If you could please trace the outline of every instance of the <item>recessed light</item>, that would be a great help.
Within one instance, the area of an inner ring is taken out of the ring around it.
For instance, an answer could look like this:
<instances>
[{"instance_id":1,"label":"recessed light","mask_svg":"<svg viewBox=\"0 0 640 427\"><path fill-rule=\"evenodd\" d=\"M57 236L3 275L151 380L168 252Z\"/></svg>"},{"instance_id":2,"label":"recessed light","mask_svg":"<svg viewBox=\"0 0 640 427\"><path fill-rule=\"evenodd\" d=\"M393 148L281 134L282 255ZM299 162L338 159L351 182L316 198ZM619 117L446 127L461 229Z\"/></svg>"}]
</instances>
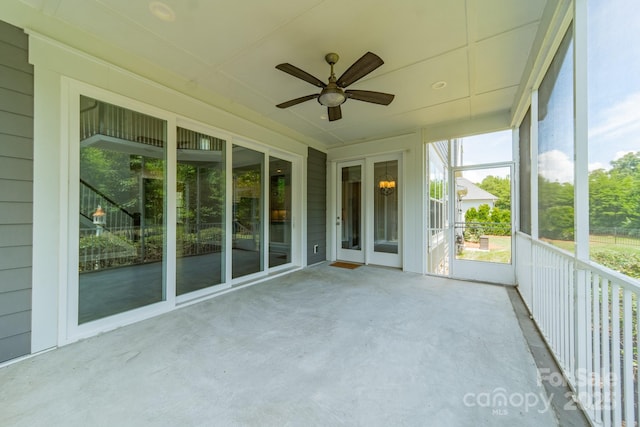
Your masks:
<instances>
[{"instance_id":1,"label":"recessed light","mask_svg":"<svg viewBox=\"0 0 640 427\"><path fill-rule=\"evenodd\" d=\"M436 82L431 85L432 89L437 90L442 89L447 86L447 82L445 81L439 81L437 82Z\"/></svg>"},{"instance_id":2,"label":"recessed light","mask_svg":"<svg viewBox=\"0 0 640 427\"><path fill-rule=\"evenodd\" d=\"M171 22L175 21L176 16L174 11L170 7L164 3L159 1L153 1L149 3L149 9L152 14L157 18L163 21L167 22Z\"/></svg>"}]
</instances>

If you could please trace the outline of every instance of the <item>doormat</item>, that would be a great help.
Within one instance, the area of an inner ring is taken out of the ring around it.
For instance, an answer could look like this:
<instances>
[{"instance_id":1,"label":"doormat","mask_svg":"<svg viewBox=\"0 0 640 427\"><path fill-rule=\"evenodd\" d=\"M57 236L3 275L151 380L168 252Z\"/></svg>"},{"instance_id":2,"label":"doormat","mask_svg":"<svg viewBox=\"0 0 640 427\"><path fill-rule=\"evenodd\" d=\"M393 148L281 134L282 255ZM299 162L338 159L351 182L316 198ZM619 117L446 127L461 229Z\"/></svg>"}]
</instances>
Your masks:
<instances>
[{"instance_id":1,"label":"doormat","mask_svg":"<svg viewBox=\"0 0 640 427\"><path fill-rule=\"evenodd\" d=\"M357 264L344 262L338 262L340 261L330 264L330 266L331 266L349 269L353 269L357 268L361 266L361 264Z\"/></svg>"}]
</instances>

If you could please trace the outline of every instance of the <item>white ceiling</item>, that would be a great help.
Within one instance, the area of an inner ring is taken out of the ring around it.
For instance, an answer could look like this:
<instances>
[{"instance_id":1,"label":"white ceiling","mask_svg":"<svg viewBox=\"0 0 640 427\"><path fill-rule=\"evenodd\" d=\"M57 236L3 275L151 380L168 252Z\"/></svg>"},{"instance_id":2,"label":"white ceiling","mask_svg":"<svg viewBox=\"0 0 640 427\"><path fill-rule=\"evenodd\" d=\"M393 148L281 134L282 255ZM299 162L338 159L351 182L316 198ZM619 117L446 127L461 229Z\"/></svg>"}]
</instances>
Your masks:
<instances>
[{"instance_id":1,"label":"white ceiling","mask_svg":"<svg viewBox=\"0 0 640 427\"><path fill-rule=\"evenodd\" d=\"M538 27L547 0L167 0L163 0L176 14L173 22L162 21L151 14L148 0L20 0L37 13L47 15L63 25L75 27L182 76L193 84L215 92L327 146L391 135L442 122L460 121L511 109ZM319 92L318 88L275 69L275 65L287 61L326 82L330 69L323 57L327 52L336 52L341 56L335 70L338 76L367 51L375 52L386 64L348 88L394 93L397 98L387 107L348 99L342 107L343 119L332 122L326 121L326 109L313 100L282 110L274 106L287 100ZM434 90L432 84L441 81L448 83L444 89Z\"/></svg>"}]
</instances>

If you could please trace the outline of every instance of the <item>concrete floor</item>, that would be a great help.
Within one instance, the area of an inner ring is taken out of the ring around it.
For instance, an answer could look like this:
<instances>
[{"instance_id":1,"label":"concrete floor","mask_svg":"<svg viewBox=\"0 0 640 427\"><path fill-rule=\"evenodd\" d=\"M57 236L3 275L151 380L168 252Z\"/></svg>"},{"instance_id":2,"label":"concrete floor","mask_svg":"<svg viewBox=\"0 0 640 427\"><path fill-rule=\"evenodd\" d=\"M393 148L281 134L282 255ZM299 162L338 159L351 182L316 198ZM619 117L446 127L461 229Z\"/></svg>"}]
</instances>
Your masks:
<instances>
[{"instance_id":1,"label":"concrete floor","mask_svg":"<svg viewBox=\"0 0 640 427\"><path fill-rule=\"evenodd\" d=\"M502 287L435 278L368 266L349 271L324 264L249 287L13 364L0 368L0 426L190 426L194 425L243 426L557 426L552 409L546 409L544 389L537 384L535 364L519 326L506 289Z\"/></svg>"}]
</instances>

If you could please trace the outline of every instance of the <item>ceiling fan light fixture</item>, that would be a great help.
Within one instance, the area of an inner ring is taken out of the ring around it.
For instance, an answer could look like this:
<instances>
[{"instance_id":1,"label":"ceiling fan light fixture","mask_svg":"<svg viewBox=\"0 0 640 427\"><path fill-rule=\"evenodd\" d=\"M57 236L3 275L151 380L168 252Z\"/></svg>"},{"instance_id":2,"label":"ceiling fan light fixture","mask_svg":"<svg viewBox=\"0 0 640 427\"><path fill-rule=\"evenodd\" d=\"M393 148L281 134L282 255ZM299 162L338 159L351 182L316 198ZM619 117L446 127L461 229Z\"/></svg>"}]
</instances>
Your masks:
<instances>
[{"instance_id":1,"label":"ceiling fan light fixture","mask_svg":"<svg viewBox=\"0 0 640 427\"><path fill-rule=\"evenodd\" d=\"M318 98L318 101L321 105L329 107L335 107L340 105L344 103L347 98L344 92L340 88L336 87L332 87L329 85L324 88Z\"/></svg>"}]
</instances>

